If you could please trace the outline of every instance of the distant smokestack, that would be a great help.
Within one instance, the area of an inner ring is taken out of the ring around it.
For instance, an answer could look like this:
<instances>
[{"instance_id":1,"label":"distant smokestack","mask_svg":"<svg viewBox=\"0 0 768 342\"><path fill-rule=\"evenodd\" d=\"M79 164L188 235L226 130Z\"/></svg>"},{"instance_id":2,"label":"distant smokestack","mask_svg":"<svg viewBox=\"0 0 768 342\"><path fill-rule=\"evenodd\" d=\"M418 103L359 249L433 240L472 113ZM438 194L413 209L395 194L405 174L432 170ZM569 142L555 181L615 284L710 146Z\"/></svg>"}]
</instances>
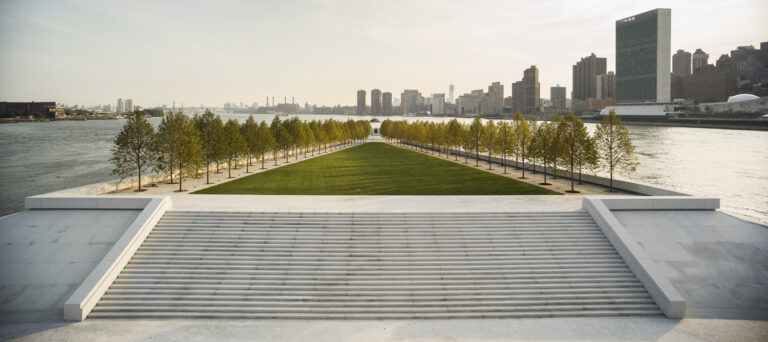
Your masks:
<instances>
[{"instance_id":1,"label":"distant smokestack","mask_svg":"<svg viewBox=\"0 0 768 342\"><path fill-rule=\"evenodd\" d=\"M269 98L267 95L266 100L266 107L269 107Z\"/></svg>"},{"instance_id":2,"label":"distant smokestack","mask_svg":"<svg viewBox=\"0 0 768 342\"><path fill-rule=\"evenodd\" d=\"M275 106L274 97L273 95L272 98L272 106Z\"/></svg>"},{"instance_id":3,"label":"distant smokestack","mask_svg":"<svg viewBox=\"0 0 768 342\"><path fill-rule=\"evenodd\" d=\"M292 105L295 104L294 99L294 97L292 97Z\"/></svg>"},{"instance_id":4,"label":"distant smokestack","mask_svg":"<svg viewBox=\"0 0 768 342\"><path fill-rule=\"evenodd\" d=\"M287 104L287 96L284 96L284 104Z\"/></svg>"}]
</instances>

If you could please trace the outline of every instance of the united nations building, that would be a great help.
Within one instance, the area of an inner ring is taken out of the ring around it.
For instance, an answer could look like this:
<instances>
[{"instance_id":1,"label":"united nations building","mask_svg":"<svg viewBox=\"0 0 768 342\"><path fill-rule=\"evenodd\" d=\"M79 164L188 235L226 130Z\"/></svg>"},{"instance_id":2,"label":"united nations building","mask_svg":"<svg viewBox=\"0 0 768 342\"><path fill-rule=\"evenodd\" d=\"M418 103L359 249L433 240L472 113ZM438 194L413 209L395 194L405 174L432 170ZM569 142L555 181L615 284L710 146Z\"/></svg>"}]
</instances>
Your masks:
<instances>
[{"instance_id":1,"label":"united nations building","mask_svg":"<svg viewBox=\"0 0 768 342\"><path fill-rule=\"evenodd\" d=\"M650 11L616 21L616 97L617 103L661 103L670 102L671 9L655 9Z\"/></svg>"}]
</instances>

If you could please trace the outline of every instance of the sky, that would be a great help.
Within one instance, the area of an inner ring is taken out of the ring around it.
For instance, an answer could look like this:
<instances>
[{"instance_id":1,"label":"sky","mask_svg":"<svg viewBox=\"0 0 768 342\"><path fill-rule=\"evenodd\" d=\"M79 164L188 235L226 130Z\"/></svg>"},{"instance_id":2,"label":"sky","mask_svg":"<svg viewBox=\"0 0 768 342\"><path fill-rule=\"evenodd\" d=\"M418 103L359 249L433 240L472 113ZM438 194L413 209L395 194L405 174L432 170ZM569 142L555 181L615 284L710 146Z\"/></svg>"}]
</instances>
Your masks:
<instances>
[{"instance_id":1,"label":"sky","mask_svg":"<svg viewBox=\"0 0 768 342\"><path fill-rule=\"evenodd\" d=\"M354 1L330 0L306 1L162 1L70 1L0 0L0 101L55 101L71 105L115 104L117 98L133 98L135 104L146 107L183 102L186 106L222 106L226 102L264 105L266 96L319 105L355 105L357 90L378 88L399 97L403 89L418 89L422 94L447 93L450 82L455 83L455 96L501 81L509 97L512 83L522 78L523 70L534 64L539 68L542 98L548 98L550 86L565 85L570 98L572 65L591 53L608 58L608 70L614 70L615 21L659 7L672 9L672 52L681 49L691 52L700 47L710 55L710 63L736 47L768 41L768 0L622 1L516 1L426 1L422 0Z\"/></svg>"}]
</instances>

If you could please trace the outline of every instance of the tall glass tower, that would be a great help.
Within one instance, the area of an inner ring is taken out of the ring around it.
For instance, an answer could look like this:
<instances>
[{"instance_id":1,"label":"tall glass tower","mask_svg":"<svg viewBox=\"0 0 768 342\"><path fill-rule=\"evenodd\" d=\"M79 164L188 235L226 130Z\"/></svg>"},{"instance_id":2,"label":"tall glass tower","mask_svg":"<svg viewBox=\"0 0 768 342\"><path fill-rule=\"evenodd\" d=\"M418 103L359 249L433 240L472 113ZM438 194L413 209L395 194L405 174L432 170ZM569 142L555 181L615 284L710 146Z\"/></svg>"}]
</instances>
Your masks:
<instances>
[{"instance_id":1,"label":"tall glass tower","mask_svg":"<svg viewBox=\"0 0 768 342\"><path fill-rule=\"evenodd\" d=\"M616 21L616 103L661 103L670 102L671 90L670 64L671 54L671 10L659 8Z\"/></svg>"}]
</instances>

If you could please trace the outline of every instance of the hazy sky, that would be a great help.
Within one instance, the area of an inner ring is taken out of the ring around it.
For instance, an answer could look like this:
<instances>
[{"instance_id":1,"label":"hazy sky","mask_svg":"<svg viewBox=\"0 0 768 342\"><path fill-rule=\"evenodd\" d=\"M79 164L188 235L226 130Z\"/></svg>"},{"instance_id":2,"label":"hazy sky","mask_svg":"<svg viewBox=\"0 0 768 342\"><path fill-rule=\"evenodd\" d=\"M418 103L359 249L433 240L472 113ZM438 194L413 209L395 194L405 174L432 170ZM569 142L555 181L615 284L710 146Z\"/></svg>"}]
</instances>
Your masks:
<instances>
[{"instance_id":1,"label":"hazy sky","mask_svg":"<svg viewBox=\"0 0 768 342\"><path fill-rule=\"evenodd\" d=\"M353 105L357 89L391 91L397 98L404 88L417 88L424 94L446 92L451 81L456 85L456 96L500 80L508 97L512 82L520 80L524 69L534 64L540 69L541 97L549 97L549 87L559 83L571 90L571 67L578 59L593 52L608 59L608 70L613 70L616 20L659 7L672 8L672 51L703 49L712 61L739 45L756 45L768 39L768 0L618 1L464 1L250 1L68 1L0 0L0 101L54 100L68 104L88 105L114 103L118 97L133 98L137 105L150 106L183 102L187 105L221 106L225 102L264 103L266 96L295 98L300 103Z\"/></svg>"}]
</instances>

